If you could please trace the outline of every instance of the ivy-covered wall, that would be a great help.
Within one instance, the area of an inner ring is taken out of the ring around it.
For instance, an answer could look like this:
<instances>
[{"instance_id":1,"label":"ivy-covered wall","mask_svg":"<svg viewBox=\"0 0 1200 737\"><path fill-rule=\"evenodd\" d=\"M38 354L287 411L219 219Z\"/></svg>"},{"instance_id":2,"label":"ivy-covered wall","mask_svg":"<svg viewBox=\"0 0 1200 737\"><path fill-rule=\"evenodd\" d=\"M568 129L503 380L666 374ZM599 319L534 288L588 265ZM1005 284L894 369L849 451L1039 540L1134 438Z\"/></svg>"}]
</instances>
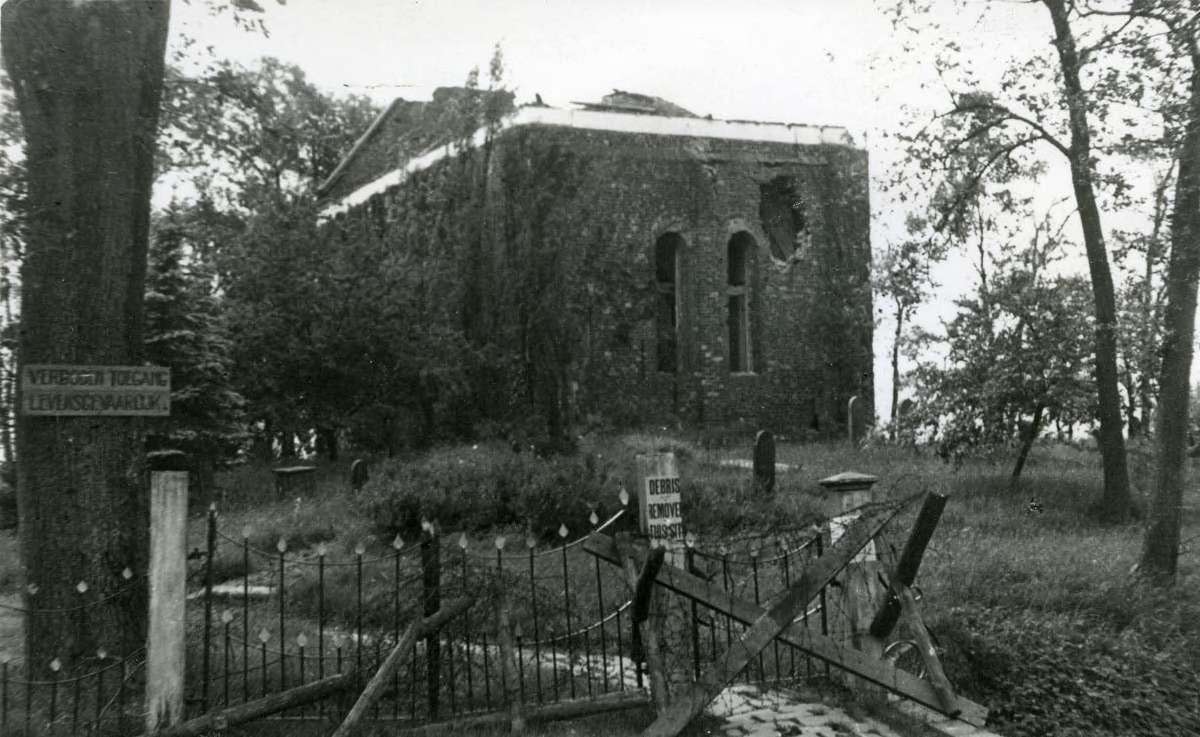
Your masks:
<instances>
[{"instance_id":1,"label":"ivy-covered wall","mask_svg":"<svg viewBox=\"0 0 1200 737\"><path fill-rule=\"evenodd\" d=\"M554 432L578 423L711 425L743 422L795 434L831 435L843 431L847 399L857 394L869 410L873 403L872 340L866 152L849 147L645 134L544 125L528 125L502 130L486 145L442 162L337 221L372 225L352 229L360 237L378 237L416 261L430 276L425 300L430 320L453 324L489 357L478 396L496 419L535 412ZM664 325L662 273L656 269L656 241L669 232L677 235L675 371L662 370ZM746 242L745 284L731 287L730 239ZM745 333L741 372L731 370L731 333ZM731 332L731 302L737 295L749 313Z\"/></svg>"}]
</instances>

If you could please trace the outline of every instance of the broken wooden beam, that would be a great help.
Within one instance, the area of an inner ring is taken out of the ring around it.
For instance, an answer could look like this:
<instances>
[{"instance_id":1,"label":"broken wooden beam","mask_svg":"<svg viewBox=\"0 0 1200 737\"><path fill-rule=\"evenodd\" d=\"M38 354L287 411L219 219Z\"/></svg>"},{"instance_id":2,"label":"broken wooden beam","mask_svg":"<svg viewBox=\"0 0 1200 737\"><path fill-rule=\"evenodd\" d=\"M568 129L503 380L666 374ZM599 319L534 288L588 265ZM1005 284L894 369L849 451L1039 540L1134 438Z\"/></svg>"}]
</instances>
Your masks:
<instances>
[{"instance_id":1,"label":"broken wooden beam","mask_svg":"<svg viewBox=\"0 0 1200 737\"><path fill-rule=\"evenodd\" d=\"M208 714L148 734L154 737L195 737L225 730L231 727L328 697L352 687L357 681L355 674L348 672L335 675Z\"/></svg>"},{"instance_id":2,"label":"broken wooden beam","mask_svg":"<svg viewBox=\"0 0 1200 737\"><path fill-rule=\"evenodd\" d=\"M653 610L652 599L654 592L653 584L662 568L665 557L665 548L651 548L641 569L637 570L635 549L629 533L618 533L615 539L619 560L618 565L623 568L632 595L631 618L634 625L635 652L639 642L650 679L650 689L657 713L663 713L669 705L670 697L665 665L661 651L659 636L659 621Z\"/></svg>"},{"instance_id":3,"label":"broken wooden beam","mask_svg":"<svg viewBox=\"0 0 1200 737\"><path fill-rule=\"evenodd\" d=\"M499 602L497 636L502 662L503 691L505 702L508 706L510 719L509 734L520 735L524 733L526 724L520 688L520 667L515 649L511 618L511 601L509 589L501 584L497 586L496 597Z\"/></svg>"},{"instance_id":4,"label":"broken wooden beam","mask_svg":"<svg viewBox=\"0 0 1200 737\"><path fill-rule=\"evenodd\" d=\"M926 670L928 679L941 703L943 712L952 717L958 717L962 710L958 704L958 699L945 673L931 638L921 616L916 602L909 587L897 583L891 587L901 604L901 614L917 646Z\"/></svg>"},{"instance_id":5,"label":"broken wooden beam","mask_svg":"<svg viewBox=\"0 0 1200 737\"><path fill-rule=\"evenodd\" d=\"M840 539L819 558L805 568L795 583L773 598L738 639L734 641L716 662L707 667L691 687L676 696L669 707L643 732L643 737L675 737L702 711L751 660L774 641L821 591L883 527L899 511L899 507L876 507L864 511L861 517L850 524Z\"/></svg>"},{"instance_id":6,"label":"broken wooden beam","mask_svg":"<svg viewBox=\"0 0 1200 737\"><path fill-rule=\"evenodd\" d=\"M392 650L362 692L360 696L338 728L331 737L349 737L358 727L363 716L379 700L397 668L410 657L419 638L437 630L474 604L473 597L464 597L447 602L432 616L410 624L397 644Z\"/></svg>"},{"instance_id":7,"label":"broken wooden beam","mask_svg":"<svg viewBox=\"0 0 1200 737\"><path fill-rule=\"evenodd\" d=\"M925 551L937 526L948 499L946 495L938 493L931 493L926 496L892 575L896 581L906 587L911 586L915 580ZM900 602L893 593L890 595L872 621L869 631L872 636L880 640L886 639L900 618L901 610Z\"/></svg>"},{"instance_id":8,"label":"broken wooden beam","mask_svg":"<svg viewBox=\"0 0 1200 737\"><path fill-rule=\"evenodd\" d=\"M527 705L524 710L527 723L540 723L581 718L635 708L643 708L653 705L650 696L643 691L619 691L592 698L585 698L534 705ZM457 735L469 730L502 725L509 721L510 713L506 711L496 711L443 722L433 723L401 730L397 733L409 737L423 737L446 733Z\"/></svg>"},{"instance_id":9,"label":"broken wooden beam","mask_svg":"<svg viewBox=\"0 0 1200 737\"><path fill-rule=\"evenodd\" d=\"M879 659L868 656L799 623L793 623L777 637L781 642L801 650L812 656L877 684L892 692L944 714L941 698L929 682ZM762 606L734 597L718 585L674 567L664 567L655 582L744 624L755 621L764 611ZM613 539L598 533L584 544L585 550L611 563L621 565ZM988 709L959 695L957 706L961 711L957 718L972 725L983 727Z\"/></svg>"}]
</instances>

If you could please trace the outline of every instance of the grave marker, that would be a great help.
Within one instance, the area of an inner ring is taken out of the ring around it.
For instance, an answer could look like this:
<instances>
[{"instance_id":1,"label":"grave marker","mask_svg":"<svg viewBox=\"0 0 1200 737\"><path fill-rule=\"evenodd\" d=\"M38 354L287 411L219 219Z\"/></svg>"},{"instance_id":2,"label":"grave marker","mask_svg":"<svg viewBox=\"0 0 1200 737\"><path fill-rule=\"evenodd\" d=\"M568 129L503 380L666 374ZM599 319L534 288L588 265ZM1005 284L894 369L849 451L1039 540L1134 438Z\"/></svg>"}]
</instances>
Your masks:
<instances>
[{"instance_id":1,"label":"grave marker","mask_svg":"<svg viewBox=\"0 0 1200 737\"><path fill-rule=\"evenodd\" d=\"M362 459L357 459L351 464L350 475L350 482L352 491L356 493L361 491L369 478L369 469L366 461Z\"/></svg>"},{"instance_id":2,"label":"grave marker","mask_svg":"<svg viewBox=\"0 0 1200 737\"><path fill-rule=\"evenodd\" d=\"M770 494L774 493L776 478L776 452L773 434L767 430L757 432L754 445L753 460L754 486L757 493Z\"/></svg>"}]
</instances>

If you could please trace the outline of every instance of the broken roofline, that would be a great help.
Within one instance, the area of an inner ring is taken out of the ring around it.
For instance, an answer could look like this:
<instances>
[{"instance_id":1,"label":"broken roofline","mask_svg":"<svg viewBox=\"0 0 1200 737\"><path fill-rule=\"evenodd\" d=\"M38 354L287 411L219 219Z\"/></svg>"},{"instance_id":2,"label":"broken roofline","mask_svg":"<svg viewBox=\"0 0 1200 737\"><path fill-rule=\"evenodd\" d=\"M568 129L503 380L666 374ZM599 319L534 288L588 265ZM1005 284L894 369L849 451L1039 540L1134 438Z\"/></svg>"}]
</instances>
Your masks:
<instances>
[{"instance_id":1,"label":"broken roofline","mask_svg":"<svg viewBox=\"0 0 1200 737\"><path fill-rule=\"evenodd\" d=\"M769 123L644 115L586 110L569 110L531 106L520 108L500 121L497 132L522 126L540 125L641 134L723 139L801 145L833 145L853 147L853 141L846 128L835 126L818 126L799 124ZM400 184L410 175L428 168L443 159L454 155L461 146L457 143L449 143L413 158L322 208L319 215L323 218L334 217L368 201L372 197ZM472 146L484 144L487 128L479 128L472 137Z\"/></svg>"}]
</instances>

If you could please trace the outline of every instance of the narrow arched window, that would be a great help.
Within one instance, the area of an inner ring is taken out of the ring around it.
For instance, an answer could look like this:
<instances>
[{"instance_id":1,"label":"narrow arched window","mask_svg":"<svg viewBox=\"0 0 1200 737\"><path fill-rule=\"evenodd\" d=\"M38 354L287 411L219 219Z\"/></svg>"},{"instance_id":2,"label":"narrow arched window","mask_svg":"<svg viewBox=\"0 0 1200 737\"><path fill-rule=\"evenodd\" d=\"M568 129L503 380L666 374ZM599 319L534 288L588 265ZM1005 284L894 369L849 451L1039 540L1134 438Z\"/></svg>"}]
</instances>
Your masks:
<instances>
[{"instance_id":1,"label":"narrow arched window","mask_svg":"<svg viewBox=\"0 0 1200 737\"><path fill-rule=\"evenodd\" d=\"M743 231L735 234L728 243L727 256L727 269L728 273L726 294L728 310L727 321L728 330L729 364L730 372L749 372L753 370L754 363L752 334L754 317L752 313L753 304L752 293L756 242L750 234Z\"/></svg>"},{"instance_id":2,"label":"narrow arched window","mask_svg":"<svg viewBox=\"0 0 1200 737\"><path fill-rule=\"evenodd\" d=\"M679 300L678 286L679 260L684 241L678 233L667 233L658 238L655 245L656 315L656 369L661 372L673 373L677 371Z\"/></svg>"}]
</instances>

